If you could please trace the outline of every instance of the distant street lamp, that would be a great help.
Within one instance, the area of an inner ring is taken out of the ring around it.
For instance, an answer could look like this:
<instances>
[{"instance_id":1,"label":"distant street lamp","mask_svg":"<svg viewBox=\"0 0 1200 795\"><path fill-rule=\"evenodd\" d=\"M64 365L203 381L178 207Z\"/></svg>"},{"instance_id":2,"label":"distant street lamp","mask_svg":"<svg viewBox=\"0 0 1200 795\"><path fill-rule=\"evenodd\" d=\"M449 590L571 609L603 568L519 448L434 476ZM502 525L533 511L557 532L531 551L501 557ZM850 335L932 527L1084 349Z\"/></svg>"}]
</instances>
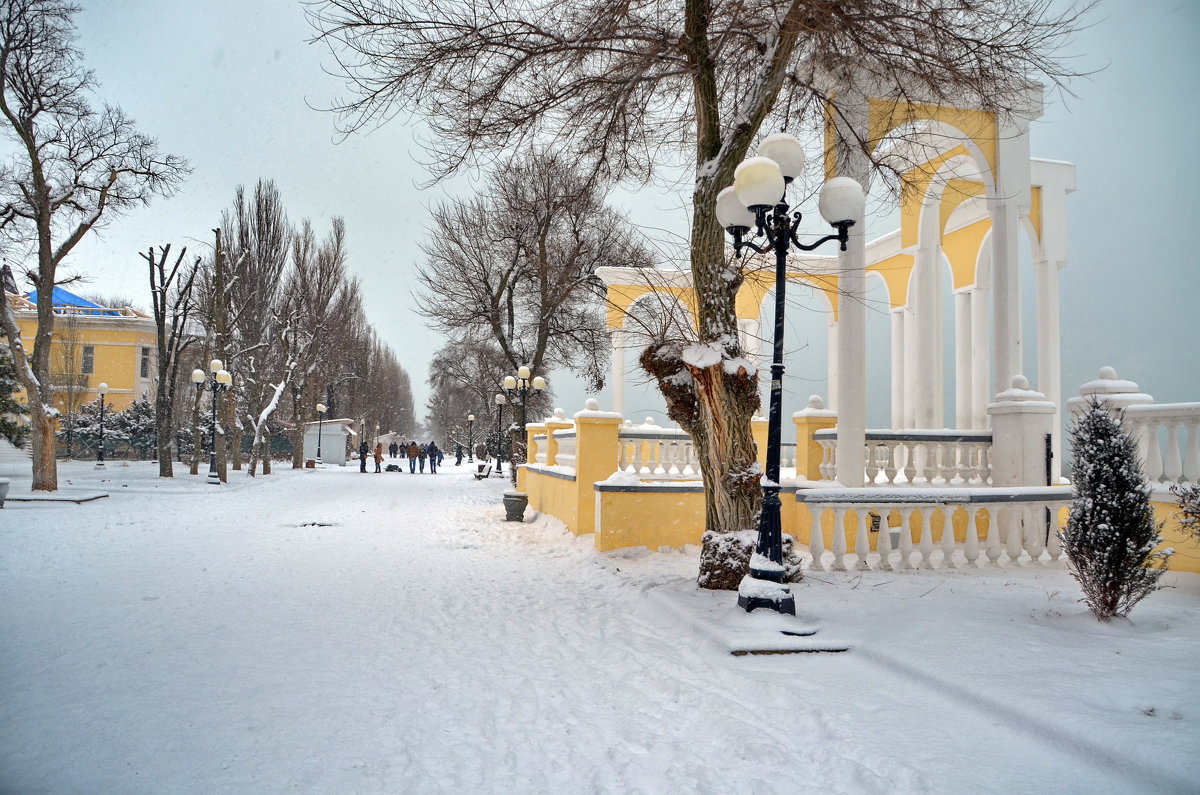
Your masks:
<instances>
[{"instance_id":1,"label":"distant street lamp","mask_svg":"<svg viewBox=\"0 0 1200 795\"><path fill-rule=\"evenodd\" d=\"M322 454L321 443L324 413L327 409L326 405L322 403L318 403L315 408L319 415L318 434L318 444L316 458L316 466L322 466Z\"/></svg>"},{"instance_id":2,"label":"distant street lamp","mask_svg":"<svg viewBox=\"0 0 1200 795\"><path fill-rule=\"evenodd\" d=\"M785 569L783 562L779 496L785 291L787 275L786 258L790 247L809 252L829 241L838 241L845 252L850 228L864 216L865 200L861 185L853 179L837 176L824 184L819 199L820 215L838 231L809 244L800 243L796 236L802 216L800 212L790 214L785 195L787 185L802 172L805 158L802 144L788 133L776 133L763 138L756 155L745 160L735 170L734 185L723 189L716 198L716 212L720 224L730 233L737 257L744 246L759 254L774 251L776 268L774 333L766 469L762 484L763 496L756 549L750 564L750 571L739 587L738 605L748 611L761 607L795 615L794 597L784 583ZM764 240L760 245L742 238L752 230Z\"/></svg>"},{"instance_id":3,"label":"distant street lamp","mask_svg":"<svg viewBox=\"0 0 1200 795\"><path fill-rule=\"evenodd\" d=\"M475 418L474 414L469 414L467 420L468 418L468 463L473 463L473 426Z\"/></svg>"},{"instance_id":4,"label":"distant street lamp","mask_svg":"<svg viewBox=\"0 0 1200 795\"><path fill-rule=\"evenodd\" d=\"M525 463L526 437L526 401L529 394L540 392L546 388L546 381L540 375L532 378L529 366L520 366L516 376L506 376L503 381L503 388L516 407L515 423L516 433L519 437L514 439L510 471L512 482L516 484L517 468L519 464Z\"/></svg>"},{"instance_id":5,"label":"distant street lamp","mask_svg":"<svg viewBox=\"0 0 1200 795\"><path fill-rule=\"evenodd\" d=\"M369 449L368 441L365 435L365 417L360 419L360 442L359 446L360 466L360 473L367 473L367 456Z\"/></svg>"},{"instance_id":6,"label":"distant street lamp","mask_svg":"<svg viewBox=\"0 0 1200 795\"><path fill-rule=\"evenodd\" d=\"M507 401L504 393L497 393L495 396L495 401L497 408L496 431L496 472L498 476L503 476L502 466L503 454L502 418L504 405Z\"/></svg>"},{"instance_id":7,"label":"distant street lamp","mask_svg":"<svg viewBox=\"0 0 1200 795\"><path fill-rule=\"evenodd\" d=\"M99 410L99 442L95 467L97 469L105 469L104 452L104 410L105 406L104 399L108 389L107 383L99 383L98 388L100 405Z\"/></svg>"},{"instance_id":8,"label":"distant street lamp","mask_svg":"<svg viewBox=\"0 0 1200 795\"><path fill-rule=\"evenodd\" d=\"M223 368L223 361L214 358L210 363L210 373L207 377L202 369L194 369L191 379L199 393L206 391L211 392L210 449L210 469L208 474L207 483L214 485L221 485L216 463L217 434L217 394L226 392L230 389L232 382L231 374Z\"/></svg>"}]
</instances>

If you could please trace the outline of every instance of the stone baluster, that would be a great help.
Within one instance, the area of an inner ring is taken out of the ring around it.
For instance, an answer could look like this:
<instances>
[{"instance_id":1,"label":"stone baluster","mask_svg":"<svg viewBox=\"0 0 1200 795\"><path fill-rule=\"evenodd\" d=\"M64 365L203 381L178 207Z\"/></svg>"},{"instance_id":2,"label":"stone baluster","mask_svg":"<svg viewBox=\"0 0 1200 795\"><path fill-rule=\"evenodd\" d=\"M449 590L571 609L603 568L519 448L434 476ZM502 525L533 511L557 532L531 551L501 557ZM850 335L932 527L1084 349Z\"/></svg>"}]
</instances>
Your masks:
<instances>
[{"instance_id":1,"label":"stone baluster","mask_svg":"<svg viewBox=\"0 0 1200 795\"><path fill-rule=\"evenodd\" d=\"M944 568L957 568L953 558L955 547L954 519L957 509L955 505L948 505L942 510L943 520L943 525L941 537L941 549L943 556L942 564Z\"/></svg>"},{"instance_id":2,"label":"stone baluster","mask_svg":"<svg viewBox=\"0 0 1200 795\"><path fill-rule=\"evenodd\" d=\"M1187 432L1186 451L1184 462L1182 479L1186 482L1195 482L1200 481L1200 419L1194 419L1186 424Z\"/></svg>"},{"instance_id":3,"label":"stone baluster","mask_svg":"<svg viewBox=\"0 0 1200 795\"><path fill-rule=\"evenodd\" d=\"M917 453L917 447L915 442L908 442L904 444L905 456L903 471L906 482L911 485L914 481L916 477L917 467L916 463Z\"/></svg>"},{"instance_id":4,"label":"stone baluster","mask_svg":"<svg viewBox=\"0 0 1200 795\"><path fill-rule=\"evenodd\" d=\"M813 559L811 565L814 570L824 571L823 555L825 550L823 535L823 519L826 510L823 506L811 510L812 516L812 525L810 535L809 551Z\"/></svg>"},{"instance_id":5,"label":"stone baluster","mask_svg":"<svg viewBox=\"0 0 1200 795\"><path fill-rule=\"evenodd\" d=\"M922 525L919 546L919 550L921 558L919 568L926 569L934 569L931 556L934 547L933 540L932 518L934 511L933 506L918 508L922 521Z\"/></svg>"},{"instance_id":6,"label":"stone baluster","mask_svg":"<svg viewBox=\"0 0 1200 795\"><path fill-rule=\"evenodd\" d=\"M1177 482L1181 479L1183 472L1183 461L1177 433L1181 424L1176 420L1167 420L1165 424L1167 435L1167 448L1163 468L1163 480L1169 484Z\"/></svg>"},{"instance_id":7,"label":"stone baluster","mask_svg":"<svg viewBox=\"0 0 1200 795\"><path fill-rule=\"evenodd\" d=\"M1001 539L1002 531L1001 520L1002 508L994 504L989 506L989 519L985 553L988 560L993 566L999 566L999 560L1001 553Z\"/></svg>"},{"instance_id":8,"label":"stone baluster","mask_svg":"<svg viewBox=\"0 0 1200 795\"><path fill-rule=\"evenodd\" d=\"M1059 515L1062 504L1051 503L1044 506L1050 510L1050 531L1046 545L1046 549L1052 563L1057 562L1062 553L1061 546L1061 541L1058 534L1060 530Z\"/></svg>"},{"instance_id":9,"label":"stone baluster","mask_svg":"<svg viewBox=\"0 0 1200 795\"><path fill-rule=\"evenodd\" d=\"M880 563L879 567L881 571L892 571L893 569L890 559L892 551L890 526L888 520L888 516L890 511L885 508L880 508L880 523L877 542L877 549L880 559Z\"/></svg>"},{"instance_id":10,"label":"stone baluster","mask_svg":"<svg viewBox=\"0 0 1200 795\"><path fill-rule=\"evenodd\" d=\"M1164 472L1163 460L1158 435L1159 423L1149 419L1141 424L1142 432L1147 444L1145 461L1146 475L1150 483L1156 483L1160 481Z\"/></svg>"},{"instance_id":11,"label":"stone baluster","mask_svg":"<svg viewBox=\"0 0 1200 795\"><path fill-rule=\"evenodd\" d=\"M847 548L845 529L845 518L847 511L847 506L837 505L832 507L834 517L831 544L831 550L833 558L832 571L846 571L845 560L844 560Z\"/></svg>"},{"instance_id":12,"label":"stone baluster","mask_svg":"<svg viewBox=\"0 0 1200 795\"><path fill-rule=\"evenodd\" d=\"M1045 548L1047 516L1043 506L1037 505L1024 505L1022 509L1022 517L1025 528L1026 548L1032 562L1040 562L1041 555Z\"/></svg>"},{"instance_id":13,"label":"stone baluster","mask_svg":"<svg viewBox=\"0 0 1200 795\"><path fill-rule=\"evenodd\" d=\"M966 533L964 547L964 554L968 567L975 567L980 553L977 520L979 509L975 504L968 504L965 508L967 516Z\"/></svg>"},{"instance_id":14,"label":"stone baluster","mask_svg":"<svg viewBox=\"0 0 1200 795\"><path fill-rule=\"evenodd\" d=\"M819 443L822 449L822 459L819 469L822 480L832 480L834 476L836 468L834 457L835 453L835 441L831 440L820 440Z\"/></svg>"},{"instance_id":15,"label":"stone baluster","mask_svg":"<svg viewBox=\"0 0 1200 795\"><path fill-rule=\"evenodd\" d=\"M1016 507L1003 511L1006 534L1005 538L1006 542L1005 550L1009 561L1015 565L1019 565L1019 560L1023 550L1022 536L1023 530L1023 523L1020 508Z\"/></svg>"},{"instance_id":16,"label":"stone baluster","mask_svg":"<svg viewBox=\"0 0 1200 795\"><path fill-rule=\"evenodd\" d=\"M914 509L910 507L901 507L899 511L901 516L901 523L899 537L899 560L897 568L901 570L912 570L911 554L913 550L911 525L910 521Z\"/></svg>"},{"instance_id":17,"label":"stone baluster","mask_svg":"<svg viewBox=\"0 0 1200 795\"><path fill-rule=\"evenodd\" d=\"M886 480L885 485L895 485L898 468L898 457L900 453L899 445L889 442L884 442L882 446L884 447L886 456L884 460L883 465Z\"/></svg>"},{"instance_id":18,"label":"stone baluster","mask_svg":"<svg viewBox=\"0 0 1200 795\"><path fill-rule=\"evenodd\" d=\"M867 560L869 552L869 540L870 536L868 523L869 515L868 511L861 506L855 508L856 524L855 549L857 556L856 568L860 571L869 571L870 567ZM882 526L880 535L882 538L883 530Z\"/></svg>"},{"instance_id":19,"label":"stone baluster","mask_svg":"<svg viewBox=\"0 0 1200 795\"><path fill-rule=\"evenodd\" d=\"M866 460L865 464L866 480L866 484L870 485L874 484L878 475L880 468L878 461L879 455L879 449L882 445L877 447L869 441L866 446Z\"/></svg>"}]
</instances>

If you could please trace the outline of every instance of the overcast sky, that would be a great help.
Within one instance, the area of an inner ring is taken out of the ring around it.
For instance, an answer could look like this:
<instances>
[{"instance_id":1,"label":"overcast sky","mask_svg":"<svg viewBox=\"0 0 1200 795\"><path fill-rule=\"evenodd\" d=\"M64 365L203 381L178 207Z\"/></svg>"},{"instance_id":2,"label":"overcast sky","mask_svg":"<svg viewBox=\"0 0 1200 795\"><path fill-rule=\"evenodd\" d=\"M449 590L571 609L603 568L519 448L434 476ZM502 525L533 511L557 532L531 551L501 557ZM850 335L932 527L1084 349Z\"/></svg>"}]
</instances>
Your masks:
<instances>
[{"instance_id":1,"label":"overcast sky","mask_svg":"<svg viewBox=\"0 0 1200 795\"><path fill-rule=\"evenodd\" d=\"M399 119L372 133L338 141L332 115L315 110L340 92L341 84L321 71L330 59L323 47L306 43L312 34L298 0L212 0L204 4L150 0L83 1L79 43L101 84L100 96L123 109L167 151L187 157L194 171L175 197L129 213L77 248L68 264L93 280L80 291L124 295L148 305L146 267L138 252L167 242L201 253L238 183L250 186L261 177L275 179L293 222L307 216L322 235L335 215L346 217L351 271L362 279L369 318L412 376L419 415L424 413L428 357L439 343L413 312L409 287L431 205L449 195L466 195L481 178L469 174L432 189L420 189L427 176L412 127ZM1200 355L1197 340L1200 288L1194 235L1200 221L1196 192L1200 174L1190 137L1199 128L1195 85L1200 75L1200 4L1190 0L1106 0L1071 47L1079 68L1104 70L1072 86L1078 98L1047 97L1047 111L1031 132L1033 155L1078 164L1078 191L1069 198L1070 263L1062 273L1063 383L1067 398L1107 363L1163 402L1200 400ZM824 336L824 319L799 316L791 320L787 413L799 409L808 393L822 390ZM616 200L639 221L680 233L686 229L685 195L641 190ZM869 329L883 333L869 362L871 382L884 385L872 407L871 425L885 423L887 319L879 312ZM583 388L558 374L554 379L559 401L570 413L582 407ZM630 390L626 413L639 418L662 405L657 395Z\"/></svg>"}]
</instances>

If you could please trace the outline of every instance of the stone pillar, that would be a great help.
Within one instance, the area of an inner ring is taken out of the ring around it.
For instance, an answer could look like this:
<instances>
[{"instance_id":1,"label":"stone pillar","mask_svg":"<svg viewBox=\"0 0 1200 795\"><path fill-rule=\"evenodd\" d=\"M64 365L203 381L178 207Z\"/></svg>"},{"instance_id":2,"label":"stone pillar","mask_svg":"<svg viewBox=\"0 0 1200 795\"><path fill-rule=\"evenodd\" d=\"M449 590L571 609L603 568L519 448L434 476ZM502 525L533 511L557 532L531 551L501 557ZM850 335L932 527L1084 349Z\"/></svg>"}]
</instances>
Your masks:
<instances>
[{"instance_id":1,"label":"stone pillar","mask_svg":"<svg viewBox=\"0 0 1200 795\"><path fill-rule=\"evenodd\" d=\"M610 378L611 402L613 411L619 414L623 414L625 379L625 333L620 329L615 329L611 332L611 369Z\"/></svg>"},{"instance_id":2,"label":"stone pillar","mask_svg":"<svg viewBox=\"0 0 1200 795\"><path fill-rule=\"evenodd\" d=\"M906 393L905 386L905 319L903 306L890 310L891 330L891 428L898 429L906 427L905 422Z\"/></svg>"},{"instance_id":3,"label":"stone pillar","mask_svg":"<svg viewBox=\"0 0 1200 795\"><path fill-rule=\"evenodd\" d=\"M820 465L823 459L823 448L814 440L815 431L836 427L838 423L836 411L826 409L820 396L814 395L809 398L807 408L793 414L793 421L796 428L796 471L797 477L815 481L821 480Z\"/></svg>"},{"instance_id":4,"label":"stone pillar","mask_svg":"<svg viewBox=\"0 0 1200 795\"><path fill-rule=\"evenodd\" d=\"M1026 378L1019 374L1012 377L1010 388L998 394L995 402L988 405L987 410L991 418L993 440L992 449L992 474L993 486L999 488L1047 485L1046 439L1051 433L1056 407L1044 394L1031 389Z\"/></svg>"},{"instance_id":5,"label":"stone pillar","mask_svg":"<svg viewBox=\"0 0 1200 795\"><path fill-rule=\"evenodd\" d=\"M765 473L766 465L766 458L768 438L769 422L768 418L758 416L754 416L751 421L752 433L756 446L756 460L761 470ZM782 428L781 430L781 442L782 440Z\"/></svg>"},{"instance_id":6,"label":"stone pillar","mask_svg":"<svg viewBox=\"0 0 1200 795\"><path fill-rule=\"evenodd\" d=\"M574 415L576 431L576 455L575 480L577 507L577 534L595 533L596 528L596 500L595 483L607 479L618 470L618 437L623 418L618 412L599 412L597 400L590 399L585 402L586 409Z\"/></svg>"},{"instance_id":7,"label":"stone pillar","mask_svg":"<svg viewBox=\"0 0 1200 795\"><path fill-rule=\"evenodd\" d=\"M972 356L972 321L971 316L972 304L970 291L964 289L955 293L955 425L956 429L969 429L973 427L972 408L974 401L972 393L973 381Z\"/></svg>"},{"instance_id":8,"label":"stone pillar","mask_svg":"<svg viewBox=\"0 0 1200 795\"><path fill-rule=\"evenodd\" d=\"M554 435L556 430L567 430L574 427L573 423L565 417L565 412L560 408L555 408L555 417L547 417L545 422L547 450L546 455L546 465L551 466L557 466L558 442Z\"/></svg>"},{"instance_id":9,"label":"stone pillar","mask_svg":"<svg viewBox=\"0 0 1200 795\"><path fill-rule=\"evenodd\" d=\"M979 431L988 428L987 397L990 393L991 376L990 371L989 328L989 306L987 285L979 283L977 275L977 282L971 293L971 356L972 402L970 408L972 420L971 427Z\"/></svg>"},{"instance_id":10,"label":"stone pillar","mask_svg":"<svg viewBox=\"0 0 1200 795\"><path fill-rule=\"evenodd\" d=\"M903 423L898 427L906 429L917 429L917 408L922 390L920 383L917 355L920 343L917 333L917 326L911 304L913 287L910 283L910 302L904 309L904 380L905 398Z\"/></svg>"},{"instance_id":11,"label":"stone pillar","mask_svg":"<svg viewBox=\"0 0 1200 795\"><path fill-rule=\"evenodd\" d=\"M830 396L831 409L836 408L835 403L838 390L838 376L839 326L837 320L831 315L827 327L827 391Z\"/></svg>"}]
</instances>

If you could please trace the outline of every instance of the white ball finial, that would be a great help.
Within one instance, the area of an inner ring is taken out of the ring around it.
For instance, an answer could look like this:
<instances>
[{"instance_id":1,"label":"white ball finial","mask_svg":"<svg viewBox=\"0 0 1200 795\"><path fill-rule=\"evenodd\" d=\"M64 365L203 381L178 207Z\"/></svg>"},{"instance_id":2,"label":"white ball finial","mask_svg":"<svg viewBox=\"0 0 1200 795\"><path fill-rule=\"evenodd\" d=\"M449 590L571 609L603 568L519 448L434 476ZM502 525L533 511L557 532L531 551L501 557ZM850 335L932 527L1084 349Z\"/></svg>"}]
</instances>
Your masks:
<instances>
[{"instance_id":1,"label":"white ball finial","mask_svg":"<svg viewBox=\"0 0 1200 795\"><path fill-rule=\"evenodd\" d=\"M825 409L825 403L820 395L811 395L808 400L807 408L821 410Z\"/></svg>"},{"instance_id":2,"label":"white ball finial","mask_svg":"<svg viewBox=\"0 0 1200 795\"><path fill-rule=\"evenodd\" d=\"M599 404L597 400L593 398L590 398L585 401L585 409L589 411L599 411Z\"/></svg>"},{"instance_id":3,"label":"white ball finial","mask_svg":"<svg viewBox=\"0 0 1200 795\"><path fill-rule=\"evenodd\" d=\"M1110 366L1103 366L1099 372L1099 379L1104 380L1117 380L1117 374L1114 368Z\"/></svg>"},{"instance_id":4,"label":"white ball finial","mask_svg":"<svg viewBox=\"0 0 1200 795\"><path fill-rule=\"evenodd\" d=\"M1015 374L1011 380L1011 388L1026 390L1030 389L1030 384L1027 378L1020 374Z\"/></svg>"}]
</instances>

